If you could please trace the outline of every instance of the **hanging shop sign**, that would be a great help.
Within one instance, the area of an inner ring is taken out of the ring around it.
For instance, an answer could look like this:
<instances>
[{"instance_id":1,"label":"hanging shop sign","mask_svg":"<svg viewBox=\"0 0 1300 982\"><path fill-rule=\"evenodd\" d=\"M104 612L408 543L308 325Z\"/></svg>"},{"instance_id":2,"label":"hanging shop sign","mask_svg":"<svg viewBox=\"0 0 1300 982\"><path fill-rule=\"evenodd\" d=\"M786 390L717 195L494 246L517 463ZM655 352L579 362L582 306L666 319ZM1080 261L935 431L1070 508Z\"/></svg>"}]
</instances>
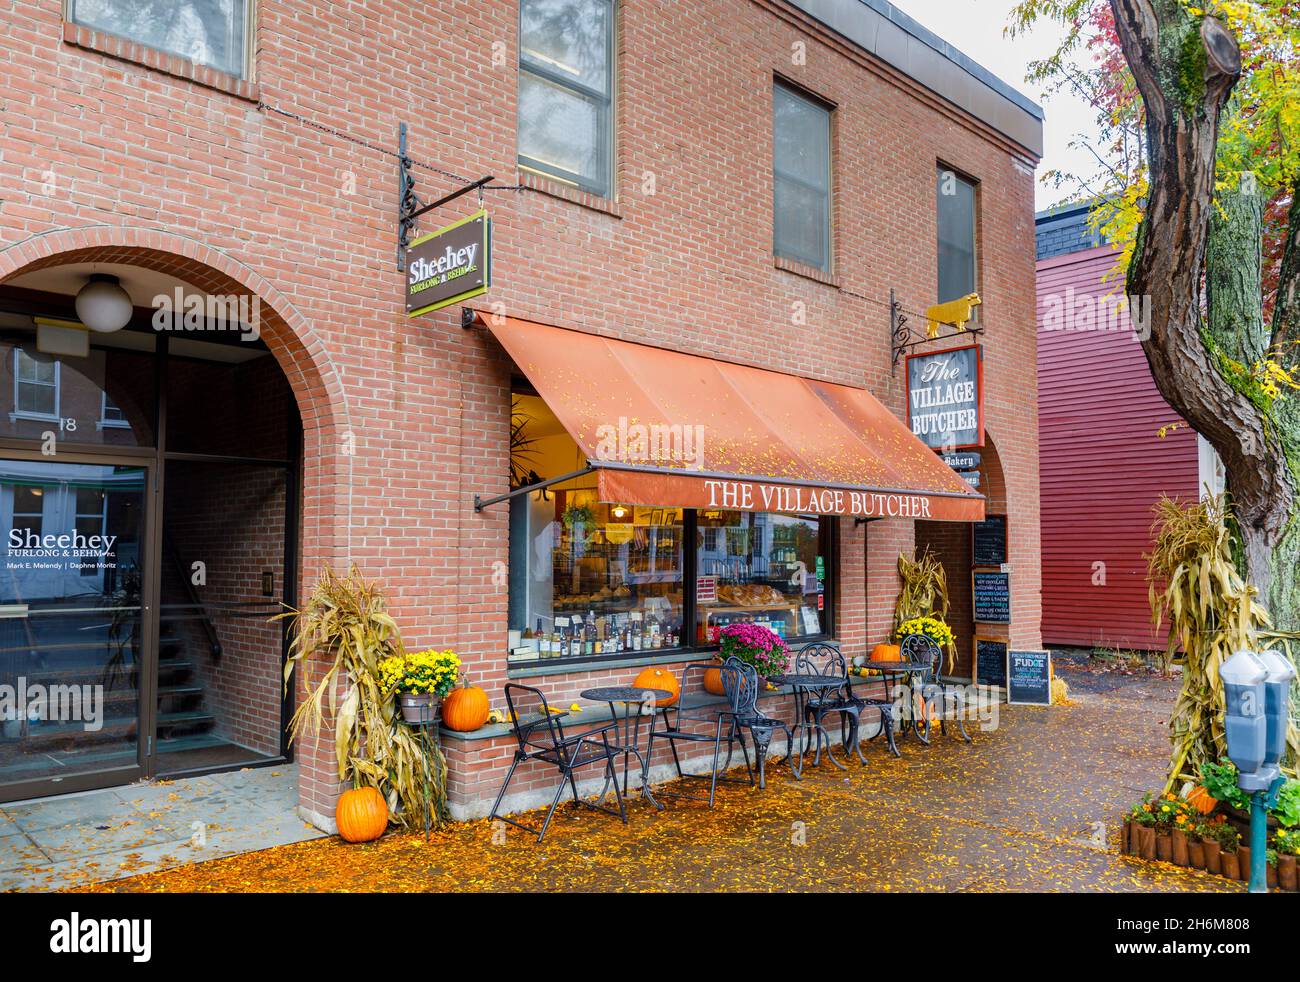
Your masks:
<instances>
[{"instance_id":1,"label":"hanging shop sign","mask_svg":"<svg viewBox=\"0 0 1300 982\"><path fill-rule=\"evenodd\" d=\"M970 471L977 470L982 462L981 454L977 452L957 452L953 453L940 453L940 458L944 464L956 471Z\"/></svg>"},{"instance_id":2,"label":"hanging shop sign","mask_svg":"<svg viewBox=\"0 0 1300 982\"><path fill-rule=\"evenodd\" d=\"M470 216L411 242L406 253L406 304L408 316L415 317L486 293L490 285L491 271L491 221L485 210L479 210Z\"/></svg>"},{"instance_id":3,"label":"hanging shop sign","mask_svg":"<svg viewBox=\"0 0 1300 982\"><path fill-rule=\"evenodd\" d=\"M976 344L963 347L906 356L906 397L910 430L929 447L949 452L984 445L982 375L982 347Z\"/></svg>"}]
</instances>

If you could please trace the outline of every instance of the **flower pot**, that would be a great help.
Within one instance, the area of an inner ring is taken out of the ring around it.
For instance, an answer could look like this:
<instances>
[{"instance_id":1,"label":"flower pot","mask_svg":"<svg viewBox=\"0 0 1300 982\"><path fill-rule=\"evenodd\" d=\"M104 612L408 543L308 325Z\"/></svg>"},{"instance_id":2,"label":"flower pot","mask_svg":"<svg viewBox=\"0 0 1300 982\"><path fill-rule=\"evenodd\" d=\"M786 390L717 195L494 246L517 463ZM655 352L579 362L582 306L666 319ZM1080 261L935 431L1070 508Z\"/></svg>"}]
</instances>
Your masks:
<instances>
[{"instance_id":1,"label":"flower pot","mask_svg":"<svg viewBox=\"0 0 1300 982\"><path fill-rule=\"evenodd\" d=\"M1171 835L1171 861L1177 866L1189 866L1189 843L1186 833L1180 829L1174 829Z\"/></svg>"},{"instance_id":2,"label":"flower pot","mask_svg":"<svg viewBox=\"0 0 1300 982\"><path fill-rule=\"evenodd\" d=\"M435 696L428 694L408 694L404 693L399 696L399 705L403 719L408 723L418 725L422 723L432 723L436 718Z\"/></svg>"},{"instance_id":3,"label":"flower pot","mask_svg":"<svg viewBox=\"0 0 1300 982\"><path fill-rule=\"evenodd\" d=\"M1135 841L1135 853L1144 860L1155 860L1157 851L1155 829L1150 826L1135 824L1133 830L1136 836Z\"/></svg>"},{"instance_id":4,"label":"flower pot","mask_svg":"<svg viewBox=\"0 0 1300 982\"><path fill-rule=\"evenodd\" d=\"M1120 833L1120 853L1126 855L1132 853L1131 820L1125 819L1121 826Z\"/></svg>"},{"instance_id":5,"label":"flower pot","mask_svg":"<svg viewBox=\"0 0 1300 982\"><path fill-rule=\"evenodd\" d=\"M1221 852L1221 845L1218 841L1206 840L1203 844L1205 859L1205 868L1207 872L1217 875L1222 875Z\"/></svg>"},{"instance_id":6,"label":"flower pot","mask_svg":"<svg viewBox=\"0 0 1300 982\"><path fill-rule=\"evenodd\" d=\"M1296 892L1298 888L1297 881L1297 856L1284 854L1278 856L1278 882L1283 891Z\"/></svg>"},{"instance_id":7,"label":"flower pot","mask_svg":"<svg viewBox=\"0 0 1300 982\"><path fill-rule=\"evenodd\" d=\"M1231 880L1240 880L1240 857L1239 853L1222 852L1221 857L1221 863L1222 875Z\"/></svg>"},{"instance_id":8,"label":"flower pot","mask_svg":"<svg viewBox=\"0 0 1300 982\"><path fill-rule=\"evenodd\" d=\"M1205 845L1200 839L1195 840L1190 840L1187 845L1188 853L1188 864L1191 868L1203 871L1206 867Z\"/></svg>"},{"instance_id":9,"label":"flower pot","mask_svg":"<svg viewBox=\"0 0 1300 982\"><path fill-rule=\"evenodd\" d=\"M1166 862L1172 862L1173 844L1173 838L1171 833L1163 833L1157 832L1156 837L1156 858L1161 861Z\"/></svg>"},{"instance_id":10,"label":"flower pot","mask_svg":"<svg viewBox=\"0 0 1300 982\"><path fill-rule=\"evenodd\" d=\"M1266 864L1266 884L1269 889L1276 889L1278 885L1277 866Z\"/></svg>"},{"instance_id":11,"label":"flower pot","mask_svg":"<svg viewBox=\"0 0 1300 982\"><path fill-rule=\"evenodd\" d=\"M1249 881L1251 873L1251 848L1244 846L1240 846L1238 850L1238 879L1244 881Z\"/></svg>"}]
</instances>

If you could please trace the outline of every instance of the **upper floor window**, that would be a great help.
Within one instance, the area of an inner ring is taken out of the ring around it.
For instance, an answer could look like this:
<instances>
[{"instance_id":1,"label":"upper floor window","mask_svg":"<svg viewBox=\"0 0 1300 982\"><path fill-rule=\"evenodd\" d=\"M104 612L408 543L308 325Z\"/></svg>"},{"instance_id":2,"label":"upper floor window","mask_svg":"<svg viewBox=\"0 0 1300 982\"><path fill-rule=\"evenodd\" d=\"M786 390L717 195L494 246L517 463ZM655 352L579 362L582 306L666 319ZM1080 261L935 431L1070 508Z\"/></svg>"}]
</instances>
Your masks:
<instances>
[{"instance_id":1,"label":"upper floor window","mask_svg":"<svg viewBox=\"0 0 1300 982\"><path fill-rule=\"evenodd\" d=\"M938 303L946 303L977 292L976 251L976 185L947 168L940 166L937 173L938 279Z\"/></svg>"},{"instance_id":2,"label":"upper floor window","mask_svg":"<svg viewBox=\"0 0 1300 982\"><path fill-rule=\"evenodd\" d=\"M14 412L10 417L46 420L59 419L60 407L60 362L45 356L34 356L20 348L14 348Z\"/></svg>"},{"instance_id":3,"label":"upper floor window","mask_svg":"<svg viewBox=\"0 0 1300 982\"><path fill-rule=\"evenodd\" d=\"M152 0L67 0L67 20L208 66L236 77L246 77L250 11L253 0L172 0L163 4Z\"/></svg>"},{"instance_id":4,"label":"upper floor window","mask_svg":"<svg viewBox=\"0 0 1300 982\"><path fill-rule=\"evenodd\" d=\"M774 91L774 250L776 255L829 273L831 266L831 108L777 82Z\"/></svg>"},{"instance_id":5,"label":"upper floor window","mask_svg":"<svg viewBox=\"0 0 1300 982\"><path fill-rule=\"evenodd\" d=\"M520 59L518 113L518 152L520 166L603 197L611 197L613 148L613 42L615 14L613 0L520 0Z\"/></svg>"}]
</instances>

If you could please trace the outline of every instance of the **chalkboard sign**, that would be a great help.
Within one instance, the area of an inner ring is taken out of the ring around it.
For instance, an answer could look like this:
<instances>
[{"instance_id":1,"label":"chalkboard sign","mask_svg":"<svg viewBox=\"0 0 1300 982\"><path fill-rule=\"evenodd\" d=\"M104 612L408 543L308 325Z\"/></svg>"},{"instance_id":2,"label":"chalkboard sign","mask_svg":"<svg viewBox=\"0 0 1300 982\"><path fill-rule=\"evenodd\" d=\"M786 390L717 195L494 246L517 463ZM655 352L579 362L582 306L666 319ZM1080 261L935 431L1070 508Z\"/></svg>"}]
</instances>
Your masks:
<instances>
[{"instance_id":1,"label":"chalkboard sign","mask_svg":"<svg viewBox=\"0 0 1300 982\"><path fill-rule=\"evenodd\" d=\"M1051 705L1051 653L1047 651L1011 651L1008 656L1008 702L1012 704Z\"/></svg>"},{"instance_id":2,"label":"chalkboard sign","mask_svg":"<svg viewBox=\"0 0 1300 982\"><path fill-rule=\"evenodd\" d=\"M973 526L972 541L972 566L994 566L999 567L1007 562L1007 515L990 515L982 522L977 523Z\"/></svg>"},{"instance_id":3,"label":"chalkboard sign","mask_svg":"<svg viewBox=\"0 0 1300 982\"><path fill-rule=\"evenodd\" d=\"M1003 640L975 637L975 646L976 682L981 685L1006 686L1006 670L1008 647L1008 642Z\"/></svg>"},{"instance_id":4,"label":"chalkboard sign","mask_svg":"<svg viewBox=\"0 0 1300 982\"><path fill-rule=\"evenodd\" d=\"M1009 624L1011 620L1010 599L1010 574L997 571L977 571L972 572L974 621L978 623L988 623Z\"/></svg>"}]
</instances>

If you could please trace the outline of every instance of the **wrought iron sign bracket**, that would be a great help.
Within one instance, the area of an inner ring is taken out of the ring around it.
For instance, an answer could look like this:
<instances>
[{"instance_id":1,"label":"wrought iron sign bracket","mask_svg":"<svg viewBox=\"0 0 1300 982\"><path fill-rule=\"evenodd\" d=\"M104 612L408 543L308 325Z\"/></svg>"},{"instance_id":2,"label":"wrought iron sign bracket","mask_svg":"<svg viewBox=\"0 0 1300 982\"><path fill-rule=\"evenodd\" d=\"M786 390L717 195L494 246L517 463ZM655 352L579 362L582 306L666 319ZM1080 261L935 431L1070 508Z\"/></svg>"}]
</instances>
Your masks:
<instances>
[{"instance_id":1,"label":"wrought iron sign bracket","mask_svg":"<svg viewBox=\"0 0 1300 982\"><path fill-rule=\"evenodd\" d=\"M942 322L943 326L953 328L949 333L940 334L936 331L933 335L928 332L922 333L911 327L909 319L902 306L896 299L895 290L890 290L890 325L892 350L891 375L895 375L899 363L906 352L927 343L969 336L979 336L984 334L984 327L979 325L966 326Z\"/></svg>"},{"instance_id":2,"label":"wrought iron sign bracket","mask_svg":"<svg viewBox=\"0 0 1300 982\"><path fill-rule=\"evenodd\" d=\"M406 123L399 123L398 157L399 199L397 239L397 268L399 272L406 269L406 252L418 218L470 192L478 191L481 202L483 188L496 178L491 175L481 178L427 204L422 202L415 192L415 179L412 170L412 161L407 152L408 129Z\"/></svg>"}]
</instances>

